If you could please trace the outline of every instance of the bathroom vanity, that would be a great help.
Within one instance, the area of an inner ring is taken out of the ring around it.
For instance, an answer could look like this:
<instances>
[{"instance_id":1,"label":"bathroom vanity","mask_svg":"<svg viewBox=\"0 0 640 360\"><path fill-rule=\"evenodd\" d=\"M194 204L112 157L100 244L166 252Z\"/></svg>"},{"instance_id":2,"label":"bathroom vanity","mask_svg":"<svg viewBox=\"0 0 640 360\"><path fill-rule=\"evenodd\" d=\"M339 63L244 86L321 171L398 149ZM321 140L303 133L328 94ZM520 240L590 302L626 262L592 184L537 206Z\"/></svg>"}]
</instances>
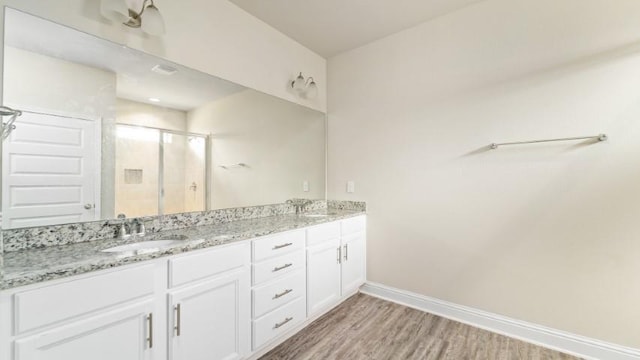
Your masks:
<instances>
[{"instance_id":1,"label":"bathroom vanity","mask_svg":"<svg viewBox=\"0 0 640 360\"><path fill-rule=\"evenodd\" d=\"M223 225L186 228L170 233L186 235L185 245L159 251L144 251L137 253L105 253L100 250L113 244L108 240L21 251L5 255L5 275L0 296L0 358L14 360L93 359L118 360L149 359L234 359L257 358L357 291L365 279L366 218L363 211L337 210L317 217L291 214L230 222ZM35 260L54 251L59 254L57 265L48 268L25 259ZM75 261L66 261L66 271L59 270L65 256L75 257ZM69 254L77 249L92 247L94 252L84 250Z\"/></svg>"},{"instance_id":2,"label":"bathroom vanity","mask_svg":"<svg viewBox=\"0 0 640 360\"><path fill-rule=\"evenodd\" d=\"M0 268L0 360L150 360L246 359L260 356L358 290L365 280L365 204L307 199L324 198L326 191L326 114L175 63L6 6L4 10L4 69L3 104L18 110L2 149ZM303 202L278 203L284 199L299 200Z\"/></svg>"}]
</instances>

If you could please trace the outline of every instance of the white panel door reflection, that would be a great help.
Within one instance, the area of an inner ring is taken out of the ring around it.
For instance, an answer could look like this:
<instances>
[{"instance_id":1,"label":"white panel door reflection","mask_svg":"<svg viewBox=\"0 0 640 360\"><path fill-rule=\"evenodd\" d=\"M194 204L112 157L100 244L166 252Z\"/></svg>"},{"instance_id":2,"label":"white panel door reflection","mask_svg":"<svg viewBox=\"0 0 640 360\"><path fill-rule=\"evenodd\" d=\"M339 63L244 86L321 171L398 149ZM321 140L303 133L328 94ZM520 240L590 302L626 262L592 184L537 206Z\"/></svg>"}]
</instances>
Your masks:
<instances>
[{"instance_id":1,"label":"white panel door reflection","mask_svg":"<svg viewBox=\"0 0 640 360\"><path fill-rule=\"evenodd\" d=\"M3 145L2 165L3 169L2 196L2 228L11 228L37 226L95 220L100 218L98 200L100 176L96 176L100 169L100 150L96 144L100 144L100 120L96 119L92 120L23 111L23 115L16 120L16 128Z\"/></svg>"}]
</instances>

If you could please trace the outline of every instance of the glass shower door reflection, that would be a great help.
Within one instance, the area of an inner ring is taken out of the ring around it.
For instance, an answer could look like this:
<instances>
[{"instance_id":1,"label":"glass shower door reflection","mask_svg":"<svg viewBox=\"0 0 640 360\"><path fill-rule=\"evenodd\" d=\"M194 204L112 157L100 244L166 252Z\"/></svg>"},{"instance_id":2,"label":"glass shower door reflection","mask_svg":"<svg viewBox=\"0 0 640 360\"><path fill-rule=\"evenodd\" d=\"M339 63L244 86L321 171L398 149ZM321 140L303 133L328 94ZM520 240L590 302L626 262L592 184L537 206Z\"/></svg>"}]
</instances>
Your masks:
<instances>
[{"instance_id":1,"label":"glass shower door reflection","mask_svg":"<svg viewBox=\"0 0 640 360\"><path fill-rule=\"evenodd\" d=\"M206 136L166 130L117 124L116 148L115 214L123 214L127 217L137 217L162 214L168 214L206 210Z\"/></svg>"},{"instance_id":2,"label":"glass shower door reflection","mask_svg":"<svg viewBox=\"0 0 640 360\"><path fill-rule=\"evenodd\" d=\"M163 137L163 195L161 201L161 212L167 214L185 212L202 211L206 209L205 203L206 177L206 140L204 136L169 133L164 132Z\"/></svg>"}]
</instances>

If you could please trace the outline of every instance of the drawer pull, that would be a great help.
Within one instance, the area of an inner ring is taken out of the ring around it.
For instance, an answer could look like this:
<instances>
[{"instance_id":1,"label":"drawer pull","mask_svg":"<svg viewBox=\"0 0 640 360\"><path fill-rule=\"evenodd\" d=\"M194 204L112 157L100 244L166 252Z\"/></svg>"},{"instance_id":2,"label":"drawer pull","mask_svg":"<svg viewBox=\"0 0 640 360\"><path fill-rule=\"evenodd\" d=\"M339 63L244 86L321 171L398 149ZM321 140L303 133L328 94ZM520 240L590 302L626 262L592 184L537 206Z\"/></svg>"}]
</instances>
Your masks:
<instances>
[{"instance_id":1,"label":"drawer pull","mask_svg":"<svg viewBox=\"0 0 640 360\"><path fill-rule=\"evenodd\" d=\"M293 320L293 317L287 317L284 321L275 324L274 329L277 329L283 326L292 320Z\"/></svg>"},{"instance_id":2,"label":"drawer pull","mask_svg":"<svg viewBox=\"0 0 640 360\"><path fill-rule=\"evenodd\" d=\"M293 243L284 243L286 244L276 245L273 247L273 250L277 250L283 248L293 245Z\"/></svg>"},{"instance_id":3,"label":"drawer pull","mask_svg":"<svg viewBox=\"0 0 640 360\"><path fill-rule=\"evenodd\" d=\"M344 260L347 261L348 261L348 244L345 244L344 247Z\"/></svg>"},{"instance_id":4,"label":"drawer pull","mask_svg":"<svg viewBox=\"0 0 640 360\"><path fill-rule=\"evenodd\" d=\"M292 292L294 290L292 289L288 289L286 290L281 293L275 295L273 299L274 299L274 300L284 296Z\"/></svg>"},{"instance_id":5,"label":"drawer pull","mask_svg":"<svg viewBox=\"0 0 640 360\"><path fill-rule=\"evenodd\" d=\"M148 325L148 340L147 338L148 343L148 347L149 349L153 348L153 313L149 313L147 317Z\"/></svg>"},{"instance_id":6,"label":"drawer pull","mask_svg":"<svg viewBox=\"0 0 640 360\"><path fill-rule=\"evenodd\" d=\"M181 304L179 303L175 306L176 316L176 317L174 329L176 333L176 336L180 336L181 334Z\"/></svg>"},{"instance_id":7,"label":"drawer pull","mask_svg":"<svg viewBox=\"0 0 640 360\"><path fill-rule=\"evenodd\" d=\"M337 264L341 264L341 247L338 247L337 250Z\"/></svg>"},{"instance_id":8,"label":"drawer pull","mask_svg":"<svg viewBox=\"0 0 640 360\"><path fill-rule=\"evenodd\" d=\"M292 266L294 264L290 263L288 263L282 266L276 267L273 270L273 272L276 272L287 268Z\"/></svg>"}]
</instances>

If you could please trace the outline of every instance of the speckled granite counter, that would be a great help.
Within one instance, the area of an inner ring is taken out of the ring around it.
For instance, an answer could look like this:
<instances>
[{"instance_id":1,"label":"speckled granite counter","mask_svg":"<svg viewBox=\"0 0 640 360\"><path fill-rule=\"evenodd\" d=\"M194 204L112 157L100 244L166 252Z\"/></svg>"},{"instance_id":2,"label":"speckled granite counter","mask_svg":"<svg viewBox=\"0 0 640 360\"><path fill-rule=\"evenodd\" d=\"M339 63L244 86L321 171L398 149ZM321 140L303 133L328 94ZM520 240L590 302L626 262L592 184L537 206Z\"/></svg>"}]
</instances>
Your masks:
<instances>
[{"instance_id":1,"label":"speckled granite counter","mask_svg":"<svg viewBox=\"0 0 640 360\"><path fill-rule=\"evenodd\" d=\"M320 217L310 217L302 215L288 214L228 222L223 224L193 227L154 233L145 237L126 240L109 239L18 251L4 254L4 275L0 282L0 289L8 289L16 287L124 265L147 260L244 240L285 231L343 219L364 214L365 211L336 209L314 211L310 214L327 214ZM175 238L177 235L184 235L189 238L179 245L153 252L106 253L101 250L114 246L133 242Z\"/></svg>"}]
</instances>

